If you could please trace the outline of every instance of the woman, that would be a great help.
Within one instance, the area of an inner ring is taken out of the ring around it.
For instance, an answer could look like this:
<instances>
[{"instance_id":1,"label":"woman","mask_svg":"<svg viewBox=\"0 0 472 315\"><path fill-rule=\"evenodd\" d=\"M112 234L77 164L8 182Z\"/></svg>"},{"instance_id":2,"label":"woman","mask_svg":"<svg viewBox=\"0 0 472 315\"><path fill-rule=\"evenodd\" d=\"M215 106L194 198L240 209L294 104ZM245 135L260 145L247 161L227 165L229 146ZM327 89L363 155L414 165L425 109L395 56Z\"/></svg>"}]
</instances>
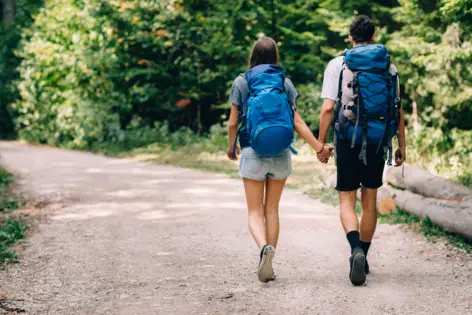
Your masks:
<instances>
[{"instance_id":1,"label":"woman","mask_svg":"<svg viewBox=\"0 0 472 315\"><path fill-rule=\"evenodd\" d=\"M280 199L286 181L292 170L290 150L288 150L275 157L265 158L258 155L249 145L248 138L244 131L240 133L240 142L241 152L239 146L234 148L239 120L239 112L249 96L248 84L244 76L238 76L233 83L230 99L232 105L228 125L229 143L226 156L231 160L237 161L239 153L241 153L239 174L243 179L247 201L249 229L260 250L260 258L258 270L258 279L262 282L270 281L275 279L272 264L272 260L275 254L279 233L279 217L278 213ZM296 110L295 101L298 94L290 79L285 79L284 85L286 96L293 106L295 131L317 152L319 157L331 157L331 148L317 141L308 127ZM249 61L249 70L259 65L280 65L280 60L277 45L273 39L266 37L262 37L254 44Z\"/></svg>"}]
</instances>

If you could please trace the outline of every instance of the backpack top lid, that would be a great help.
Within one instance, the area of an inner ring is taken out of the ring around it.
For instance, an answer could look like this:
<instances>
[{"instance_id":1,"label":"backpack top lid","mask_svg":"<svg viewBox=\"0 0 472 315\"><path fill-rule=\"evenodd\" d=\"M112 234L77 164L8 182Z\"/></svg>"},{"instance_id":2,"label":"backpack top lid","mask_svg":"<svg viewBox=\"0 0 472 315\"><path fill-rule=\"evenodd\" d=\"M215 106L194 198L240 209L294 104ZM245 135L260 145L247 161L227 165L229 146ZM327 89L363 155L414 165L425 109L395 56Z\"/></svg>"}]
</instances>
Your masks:
<instances>
[{"instance_id":1,"label":"backpack top lid","mask_svg":"<svg viewBox=\"0 0 472 315\"><path fill-rule=\"evenodd\" d=\"M346 63L348 68L352 71L387 71L390 66L390 57L387 50L384 45L376 44L369 44L355 47L349 50L346 54L344 59Z\"/></svg>"},{"instance_id":2,"label":"backpack top lid","mask_svg":"<svg viewBox=\"0 0 472 315\"><path fill-rule=\"evenodd\" d=\"M283 68L277 65L269 64L262 64L254 67L249 70L245 73L245 77L247 81L250 91L253 92L269 88L277 88L284 92L284 83L285 77Z\"/></svg>"}]
</instances>

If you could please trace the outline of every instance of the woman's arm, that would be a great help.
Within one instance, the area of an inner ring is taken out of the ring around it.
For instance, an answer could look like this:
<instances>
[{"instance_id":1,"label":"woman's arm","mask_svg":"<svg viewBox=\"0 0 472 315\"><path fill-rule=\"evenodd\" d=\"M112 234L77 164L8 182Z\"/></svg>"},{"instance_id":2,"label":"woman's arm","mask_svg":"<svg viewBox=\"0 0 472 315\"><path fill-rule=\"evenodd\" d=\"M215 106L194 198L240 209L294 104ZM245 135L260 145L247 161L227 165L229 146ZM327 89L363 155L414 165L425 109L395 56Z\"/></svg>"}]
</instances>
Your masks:
<instances>
[{"instance_id":1,"label":"woman's arm","mask_svg":"<svg viewBox=\"0 0 472 315\"><path fill-rule=\"evenodd\" d=\"M319 156L326 157L331 157L331 152L330 148L326 147L320 142L316 139L311 131L305 122L301 117L297 111L295 111L295 130L300 136L303 139L316 151Z\"/></svg>"},{"instance_id":2,"label":"woman's arm","mask_svg":"<svg viewBox=\"0 0 472 315\"><path fill-rule=\"evenodd\" d=\"M230 160L237 161L240 150L239 146L236 147L236 154L234 157L232 156L234 144L237 134L237 130L239 122L239 110L237 106L233 104L232 103L230 115L228 122L228 143L227 156Z\"/></svg>"}]
</instances>

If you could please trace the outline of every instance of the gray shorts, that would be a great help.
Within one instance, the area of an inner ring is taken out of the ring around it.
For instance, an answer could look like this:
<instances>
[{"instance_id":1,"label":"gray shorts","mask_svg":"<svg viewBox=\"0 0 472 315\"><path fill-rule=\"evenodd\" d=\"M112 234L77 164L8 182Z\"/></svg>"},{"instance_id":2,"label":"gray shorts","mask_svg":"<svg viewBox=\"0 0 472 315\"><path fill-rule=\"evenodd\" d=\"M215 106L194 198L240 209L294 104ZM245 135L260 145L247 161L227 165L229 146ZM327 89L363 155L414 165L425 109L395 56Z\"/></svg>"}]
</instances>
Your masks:
<instances>
[{"instance_id":1,"label":"gray shorts","mask_svg":"<svg viewBox=\"0 0 472 315\"><path fill-rule=\"evenodd\" d=\"M292 172L291 154L289 149L275 157L259 157L251 147L247 147L242 149L240 158L239 175L244 178L255 180L266 180L268 177L274 179L286 179Z\"/></svg>"}]
</instances>

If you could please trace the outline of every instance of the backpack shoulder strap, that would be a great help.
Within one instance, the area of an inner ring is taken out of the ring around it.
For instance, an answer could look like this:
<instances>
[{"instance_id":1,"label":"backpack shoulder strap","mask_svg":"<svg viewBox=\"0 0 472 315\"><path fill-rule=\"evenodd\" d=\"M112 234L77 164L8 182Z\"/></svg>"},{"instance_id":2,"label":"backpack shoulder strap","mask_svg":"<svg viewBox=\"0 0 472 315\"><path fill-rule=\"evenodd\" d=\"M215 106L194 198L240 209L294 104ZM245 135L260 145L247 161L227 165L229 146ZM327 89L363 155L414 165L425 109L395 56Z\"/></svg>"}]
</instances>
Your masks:
<instances>
[{"instance_id":1,"label":"backpack shoulder strap","mask_svg":"<svg viewBox=\"0 0 472 315\"><path fill-rule=\"evenodd\" d=\"M270 69L270 65L260 65L253 68L252 68L245 73L244 75L249 85L249 83L251 80L251 79L260 74Z\"/></svg>"},{"instance_id":2,"label":"backpack shoulder strap","mask_svg":"<svg viewBox=\"0 0 472 315\"><path fill-rule=\"evenodd\" d=\"M395 86L396 97L398 100L399 102L400 98L400 81L398 71L393 63L391 63L390 66L389 70L392 76L394 76L396 81L396 88Z\"/></svg>"},{"instance_id":3,"label":"backpack shoulder strap","mask_svg":"<svg viewBox=\"0 0 472 315\"><path fill-rule=\"evenodd\" d=\"M242 105L241 108L241 109L239 112L239 119L241 124L240 125L236 133L235 142L234 140L232 155L233 159L236 155L236 149L239 136L240 132L244 125L244 121L243 116L245 115L247 108L247 98ZM240 73L238 77L242 77L246 83L247 85L247 81L245 73ZM248 89L248 90L250 94L249 86Z\"/></svg>"},{"instance_id":4,"label":"backpack shoulder strap","mask_svg":"<svg viewBox=\"0 0 472 315\"><path fill-rule=\"evenodd\" d=\"M345 48L347 49L343 49L345 50L339 55L337 56L346 56L346 55L349 50L350 49Z\"/></svg>"}]
</instances>

